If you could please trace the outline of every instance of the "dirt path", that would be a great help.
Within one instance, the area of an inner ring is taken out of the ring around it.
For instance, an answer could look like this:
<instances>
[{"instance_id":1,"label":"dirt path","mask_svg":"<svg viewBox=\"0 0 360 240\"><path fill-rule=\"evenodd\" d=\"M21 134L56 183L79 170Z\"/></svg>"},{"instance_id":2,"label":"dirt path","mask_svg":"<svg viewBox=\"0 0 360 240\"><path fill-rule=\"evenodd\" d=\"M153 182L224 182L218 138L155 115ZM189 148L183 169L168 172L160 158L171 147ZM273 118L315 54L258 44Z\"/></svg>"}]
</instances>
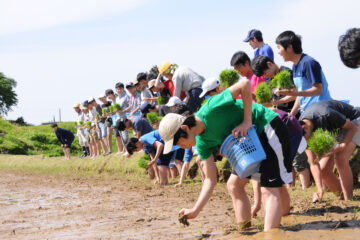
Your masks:
<instances>
[{"instance_id":1,"label":"dirt path","mask_svg":"<svg viewBox=\"0 0 360 240\"><path fill-rule=\"evenodd\" d=\"M200 234L204 234L211 239L283 239L350 239L358 239L360 232L359 214L353 210L353 206L360 206L358 201L345 205L341 202L328 209L321 204L312 206L305 202L294 202L293 214L284 218L282 222L283 228L272 233L256 233L257 229L241 234L234 230L234 215L231 201L224 184L219 184L212 199L197 219L190 221L190 226L185 228L179 225L177 218L177 213L181 207L191 207L197 198L201 187L201 184L189 184L182 188L176 188L172 186L163 187L155 186L147 180L111 179L73 179L4 172L0 172L0 239L196 239Z\"/></svg>"}]
</instances>

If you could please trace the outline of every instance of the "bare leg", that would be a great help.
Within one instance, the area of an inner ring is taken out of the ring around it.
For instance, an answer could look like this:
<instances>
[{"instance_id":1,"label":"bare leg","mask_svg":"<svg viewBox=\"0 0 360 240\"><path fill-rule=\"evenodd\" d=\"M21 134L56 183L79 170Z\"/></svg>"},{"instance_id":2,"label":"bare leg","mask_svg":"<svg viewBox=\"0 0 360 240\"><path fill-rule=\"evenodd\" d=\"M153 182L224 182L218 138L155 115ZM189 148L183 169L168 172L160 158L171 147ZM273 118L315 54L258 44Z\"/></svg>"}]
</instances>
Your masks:
<instances>
[{"instance_id":1,"label":"bare leg","mask_svg":"<svg viewBox=\"0 0 360 240\"><path fill-rule=\"evenodd\" d=\"M167 185L168 183L168 174L167 170L168 171L166 166L158 165L157 167L159 171L159 183L162 185Z\"/></svg>"},{"instance_id":2,"label":"bare leg","mask_svg":"<svg viewBox=\"0 0 360 240\"><path fill-rule=\"evenodd\" d=\"M232 199L236 220L239 225L242 226L246 225L247 223L251 221L251 207L249 199L246 193L245 188L246 183L248 183L249 179L242 179L238 176L232 173L227 183L227 185L228 191Z\"/></svg>"},{"instance_id":3,"label":"bare leg","mask_svg":"<svg viewBox=\"0 0 360 240\"><path fill-rule=\"evenodd\" d=\"M121 154L123 151L123 146L122 141L120 136L117 136L116 138L116 142L118 149L117 155Z\"/></svg>"},{"instance_id":4,"label":"bare leg","mask_svg":"<svg viewBox=\"0 0 360 240\"><path fill-rule=\"evenodd\" d=\"M352 171L349 164L349 160L352 154L356 147L356 146L353 142L349 142L346 146L344 150L335 154L335 163L338 169L340 180L342 190L344 195L344 199L347 200L352 200L353 196L353 176Z\"/></svg>"},{"instance_id":5,"label":"bare leg","mask_svg":"<svg viewBox=\"0 0 360 240\"><path fill-rule=\"evenodd\" d=\"M281 200L280 193L280 188L275 188L261 187L262 196L264 200L265 208L265 210L264 231L267 231L273 228L278 228L280 225L282 213L283 213Z\"/></svg>"},{"instance_id":6,"label":"bare leg","mask_svg":"<svg viewBox=\"0 0 360 240\"><path fill-rule=\"evenodd\" d=\"M182 167L182 162L180 160L176 159L174 159L174 163L176 167L178 173L181 173Z\"/></svg>"},{"instance_id":7,"label":"bare leg","mask_svg":"<svg viewBox=\"0 0 360 240\"><path fill-rule=\"evenodd\" d=\"M112 129L111 127L107 127L107 131L108 139L107 138L108 142L109 152L112 152Z\"/></svg>"},{"instance_id":8,"label":"bare leg","mask_svg":"<svg viewBox=\"0 0 360 240\"><path fill-rule=\"evenodd\" d=\"M282 206L282 216L288 215L290 211L290 197L286 187L283 185L280 189L280 194Z\"/></svg>"},{"instance_id":9,"label":"bare leg","mask_svg":"<svg viewBox=\"0 0 360 240\"><path fill-rule=\"evenodd\" d=\"M181 185L185 179L189 169L190 163L191 162L184 162L184 165L183 163L180 176L180 180L178 184L179 185Z\"/></svg>"},{"instance_id":10,"label":"bare leg","mask_svg":"<svg viewBox=\"0 0 360 240\"><path fill-rule=\"evenodd\" d=\"M338 195L341 191L341 187L340 182L337 178L333 171L334 161L334 157L332 156L332 157L328 158L330 157L322 158L320 161L321 176L325 183L328 188L334 193Z\"/></svg>"},{"instance_id":11,"label":"bare leg","mask_svg":"<svg viewBox=\"0 0 360 240\"><path fill-rule=\"evenodd\" d=\"M170 174L171 178L175 179L177 176L177 172L178 174L176 167L172 168L170 168Z\"/></svg>"},{"instance_id":12,"label":"bare leg","mask_svg":"<svg viewBox=\"0 0 360 240\"><path fill-rule=\"evenodd\" d=\"M254 219L256 217L258 212L261 208L261 191L260 182L259 182L255 180L251 180L252 188L253 186L254 199L254 203L251 210L251 215Z\"/></svg>"},{"instance_id":13,"label":"bare leg","mask_svg":"<svg viewBox=\"0 0 360 240\"><path fill-rule=\"evenodd\" d=\"M308 168L306 168L306 169L300 172L299 171L299 176L302 187L303 190L307 188L309 188L310 184L310 173Z\"/></svg>"}]
</instances>

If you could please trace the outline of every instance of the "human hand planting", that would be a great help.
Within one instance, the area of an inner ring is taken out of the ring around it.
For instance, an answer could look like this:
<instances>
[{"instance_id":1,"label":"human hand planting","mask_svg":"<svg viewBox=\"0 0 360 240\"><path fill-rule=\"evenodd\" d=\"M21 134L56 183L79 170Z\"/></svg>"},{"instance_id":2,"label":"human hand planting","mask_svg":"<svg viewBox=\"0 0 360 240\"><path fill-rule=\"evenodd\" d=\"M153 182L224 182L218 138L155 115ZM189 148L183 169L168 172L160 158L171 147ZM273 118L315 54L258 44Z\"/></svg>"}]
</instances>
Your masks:
<instances>
[{"instance_id":1,"label":"human hand planting","mask_svg":"<svg viewBox=\"0 0 360 240\"><path fill-rule=\"evenodd\" d=\"M179 211L179 216L186 219L192 219L197 217L198 213L198 212L193 209L186 209L184 208Z\"/></svg>"},{"instance_id":2,"label":"human hand planting","mask_svg":"<svg viewBox=\"0 0 360 240\"><path fill-rule=\"evenodd\" d=\"M297 94L297 90L295 89L293 90L279 90L275 91L275 94L279 95L292 96L298 96Z\"/></svg>"}]
</instances>

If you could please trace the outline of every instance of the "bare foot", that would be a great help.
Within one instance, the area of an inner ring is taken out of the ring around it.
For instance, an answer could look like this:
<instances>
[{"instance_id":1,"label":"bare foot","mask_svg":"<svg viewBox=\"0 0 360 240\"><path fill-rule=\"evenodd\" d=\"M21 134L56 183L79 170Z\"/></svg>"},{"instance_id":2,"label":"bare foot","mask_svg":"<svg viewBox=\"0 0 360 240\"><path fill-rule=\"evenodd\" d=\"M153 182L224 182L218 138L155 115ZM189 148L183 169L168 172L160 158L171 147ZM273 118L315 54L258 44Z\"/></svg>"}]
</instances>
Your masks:
<instances>
[{"instance_id":1,"label":"bare foot","mask_svg":"<svg viewBox=\"0 0 360 240\"><path fill-rule=\"evenodd\" d=\"M313 198L312 201L313 203L320 202L322 201L323 193L319 193L317 192L313 194Z\"/></svg>"}]
</instances>

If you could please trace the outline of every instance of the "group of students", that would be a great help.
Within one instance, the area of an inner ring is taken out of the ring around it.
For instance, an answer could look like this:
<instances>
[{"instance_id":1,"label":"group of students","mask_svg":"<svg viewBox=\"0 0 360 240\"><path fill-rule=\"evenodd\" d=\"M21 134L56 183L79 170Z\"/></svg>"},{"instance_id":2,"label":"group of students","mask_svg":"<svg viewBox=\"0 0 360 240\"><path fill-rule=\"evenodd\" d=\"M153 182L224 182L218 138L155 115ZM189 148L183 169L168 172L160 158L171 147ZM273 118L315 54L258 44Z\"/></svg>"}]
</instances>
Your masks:
<instances>
[{"instance_id":1,"label":"group of students","mask_svg":"<svg viewBox=\"0 0 360 240\"><path fill-rule=\"evenodd\" d=\"M298 171L303 188L308 188L312 172L318 192L314 196L313 201L321 201L325 187L341 198L350 201L353 197L353 180L349 160L352 153L360 143L360 111L347 103L332 99L325 76L319 63L313 58L303 53L301 37L292 31L282 32L275 40L278 52L285 62L289 61L293 63L292 69L276 65L271 47L263 42L262 33L254 28L245 39L256 51L252 60L244 51L238 51L231 57L230 64L244 79L223 90L217 77L205 79L191 69L166 62L157 67L158 72L140 73L133 82L125 86L130 96L124 90L124 84L116 83L117 97L111 89L99 96L100 107L93 98L74 106L78 116L78 121L92 121L87 140L83 125L79 127L77 135L86 155L88 146L92 157L99 155L102 147L104 155L111 153L111 135L114 130L119 152L128 156L143 149L150 157L148 172L151 178L156 178L160 184L168 184L168 167L172 161L180 173L180 185L184 179L193 155L198 155L197 159L203 178L203 185L200 195L193 208L180 210L179 214L188 219L195 218L207 203L217 182L217 169L214 160L219 158L219 149L226 137L231 133L235 137L245 136L250 127L254 124L261 143L266 154L266 159L262 161L258 172L246 178L240 178L234 170L227 183L228 190L233 202L236 220L240 226L247 227L260 209L262 203L265 210L264 230L279 227L282 216L290 212L290 198L285 185L294 185L295 171ZM280 70L287 70L291 72L295 90L276 90L272 102L257 104L254 95L259 82L270 81ZM331 131L340 128L340 136L337 148L316 162L316 155L307 148L307 142L314 131L320 127ZM353 28L340 38L338 47L341 59L347 67L356 68L360 65L360 29ZM102 109L109 107L113 103L120 103L120 109L116 110L118 117L114 123L108 124L110 117L102 114ZM156 110L163 117L157 129L150 125L145 115ZM250 179L253 185L255 201L252 208L244 187ZM158 104L156 100L165 96L170 97L168 104ZM131 127L134 131L134 138L129 138L128 131ZM335 164L338 170L339 178L332 172ZM206 102L200 106L206 97Z\"/></svg>"}]
</instances>

